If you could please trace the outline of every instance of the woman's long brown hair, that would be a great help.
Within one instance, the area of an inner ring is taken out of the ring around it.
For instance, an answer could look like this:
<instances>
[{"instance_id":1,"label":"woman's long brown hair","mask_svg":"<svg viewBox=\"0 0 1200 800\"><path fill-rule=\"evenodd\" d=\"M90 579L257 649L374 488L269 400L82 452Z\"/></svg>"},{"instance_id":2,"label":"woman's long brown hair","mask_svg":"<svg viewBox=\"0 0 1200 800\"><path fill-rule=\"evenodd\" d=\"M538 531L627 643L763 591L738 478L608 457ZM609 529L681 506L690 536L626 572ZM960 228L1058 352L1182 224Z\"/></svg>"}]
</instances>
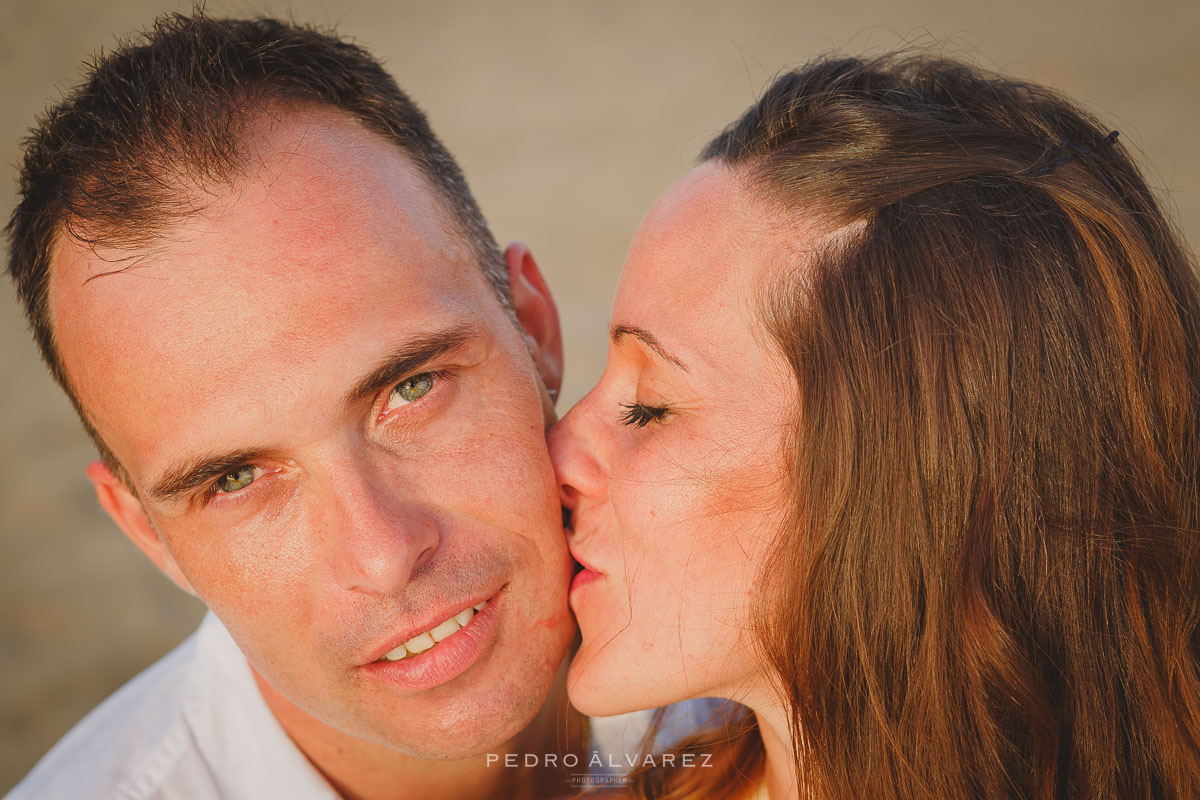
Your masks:
<instances>
[{"instance_id":1,"label":"woman's long brown hair","mask_svg":"<svg viewBox=\"0 0 1200 800\"><path fill-rule=\"evenodd\" d=\"M779 537L759 638L790 705L802 795L820 798L1200 798L1200 290L1191 258L1124 149L1094 119L1055 93L947 60L896 55L875 59L825 58L778 78L757 103L712 142L703 155L740 174L771 215L852 230L778 274L764 300L764 323L793 369L800 400L786 458L795 490L792 521ZM664 796L673 782L660 775L639 777L641 791Z\"/></svg>"}]
</instances>

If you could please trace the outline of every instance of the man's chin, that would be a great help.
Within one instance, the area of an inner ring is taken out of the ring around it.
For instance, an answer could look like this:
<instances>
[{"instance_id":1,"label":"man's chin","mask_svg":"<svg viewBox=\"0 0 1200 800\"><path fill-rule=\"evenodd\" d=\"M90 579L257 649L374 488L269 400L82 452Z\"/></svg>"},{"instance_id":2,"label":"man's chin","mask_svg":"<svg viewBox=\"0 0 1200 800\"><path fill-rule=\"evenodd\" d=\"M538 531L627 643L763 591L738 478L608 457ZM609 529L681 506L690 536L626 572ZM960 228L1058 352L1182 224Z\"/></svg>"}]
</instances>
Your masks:
<instances>
[{"instance_id":1,"label":"man's chin","mask_svg":"<svg viewBox=\"0 0 1200 800\"><path fill-rule=\"evenodd\" d=\"M455 760L472 758L491 752L502 751L507 743L516 737L534 721L545 700L545 694L509 699L504 706L495 706L487 711L477 708L464 708L454 709L435 720L430 720L418 730L414 727L391 732L390 741L383 743L404 754L428 760Z\"/></svg>"},{"instance_id":2,"label":"man's chin","mask_svg":"<svg viewBox=\"0 0 1200 800\"><path fill-rule=\"evenodd\" d=\"M500 750L533 722L546 703L557 674L565 659L572 629L568 627L545 642L529 642L521 658L505 647L499 648L466 673L431 691L401 698L391 695L375 696L358 709L359 730L342 730L410 756L433 760L455 760L469 758Z\"/></svg>"},{"instance_id":3,"label":"man's chin","mask_svg":"<svg viewBox=\"0 0 1200 800\"><path fill-rule=\"evenodd\" d=\"M499 751L533 722L546 701L555 677L555 669L508 673L503 676L489 676L493 685L486 687L458 687L457 693L439 698L424 698L419 703L407 703L391 717L379 719L379 706L368 710L371 716L364 726L367 730L343 730L347 733L369 740L409 756L432 760L459 760Z\"/></svg>"}]
</instances>

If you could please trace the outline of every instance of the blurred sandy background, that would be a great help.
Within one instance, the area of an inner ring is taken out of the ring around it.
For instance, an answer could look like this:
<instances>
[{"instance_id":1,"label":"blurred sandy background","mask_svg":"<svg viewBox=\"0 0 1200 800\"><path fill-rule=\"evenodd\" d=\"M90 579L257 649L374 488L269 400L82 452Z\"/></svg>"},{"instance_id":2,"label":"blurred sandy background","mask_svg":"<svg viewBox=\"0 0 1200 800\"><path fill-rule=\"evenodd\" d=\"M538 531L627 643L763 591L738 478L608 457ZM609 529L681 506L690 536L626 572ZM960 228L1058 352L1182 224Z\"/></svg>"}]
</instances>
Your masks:
<instances>
[{"instance_id":1,"label":"blurred sandy background","mask_svg":"<svg viewBox=\"0 0 1200 800\"><path fill-rule=\"evenodd\" d=\"M447 3L359 0L234 3L212 1L209 13L246 15L261 11L340 29L376 51L425 110L464 169L499 239L530 242L557 295L567 336L568 374L564 404L579 398L602 369L607 312L628 238L656 194L686 169L705 140L743 109L778 69L830 49L877 52L901 42L946 45L951 52L978 52L981 64L1059 87L1095 109L1153 164L1152 181L1175 206L1193 248L1200 238L1200 5L1194 2L1005 3L976 0L901 0L870 2ZM161 578L104 517L82 472L92 452L67 403L42 370L6 280L0 299L0 792L12 786L53 742L98 701L186 636L203 610ZM191 2L140 0L0 0L0 162L0 217L11 213L18 140L45 103L74 82L85 55L150 22L158 11L189 10Z\"/></svg>"}]
</instances>

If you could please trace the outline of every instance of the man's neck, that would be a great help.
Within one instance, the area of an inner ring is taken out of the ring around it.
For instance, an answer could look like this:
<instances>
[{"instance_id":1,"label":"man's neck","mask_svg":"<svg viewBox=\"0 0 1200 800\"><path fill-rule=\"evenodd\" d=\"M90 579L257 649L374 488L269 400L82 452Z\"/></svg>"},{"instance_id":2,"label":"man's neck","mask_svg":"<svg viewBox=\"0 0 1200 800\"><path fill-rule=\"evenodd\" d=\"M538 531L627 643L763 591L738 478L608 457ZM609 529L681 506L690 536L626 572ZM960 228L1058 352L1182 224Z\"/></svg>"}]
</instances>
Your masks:
<instances>
[{"instance_id":1,"label":"man's neck","mask_svg":"<svg viewBox=\"0 0 1200 800\"><path fill-rule=\"evenodd\" d=\"M500 796L528 800L563 796L569 793L568 776L562 769L505 768L505 756L513 753L517 764L524 764L524 754L560 753L581 753L583 736L583 718L568 705L565 688L566 665L565 661L540 712L524 731L484 753L458 760L425 760L346 734L318 721L283 697L253 669L254 679L269 709L295 744L338 793L347 800L388 800L402 796L443 798L447 800L481 800Z\"/></svg>"}]
</instances>

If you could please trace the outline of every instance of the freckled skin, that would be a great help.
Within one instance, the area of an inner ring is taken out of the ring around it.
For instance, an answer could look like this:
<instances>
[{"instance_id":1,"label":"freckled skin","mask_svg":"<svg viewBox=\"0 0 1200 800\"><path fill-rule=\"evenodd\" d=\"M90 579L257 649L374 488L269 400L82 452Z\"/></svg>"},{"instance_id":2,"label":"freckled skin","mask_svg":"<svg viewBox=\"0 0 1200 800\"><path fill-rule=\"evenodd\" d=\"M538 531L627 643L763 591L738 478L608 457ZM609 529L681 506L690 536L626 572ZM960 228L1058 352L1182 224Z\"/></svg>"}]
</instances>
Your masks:
<instances>
[{"instance_id":1,"label":"freckled skin","mask_svg":"<svg viewBox=\"0 0 1200 800\"><path fill-rule=\"evenodd\" d=\"M580 625L582 645L572 664L568 684L572 702L586 713L605 715L662 705L693 697L717 696L770 704L772 696L748 636L762 565L783 518L786 496L782 474L784 436L796 402L790 372L779 354L763 344L756 292L781 252L763 209L723 169L705 164L668 190L649 212L632 243L613 308L612 323L645 328L688 367L687 373L658 358L630 335L611 345L604 373L596 387L551 430L551 450L566 506L573 510L571 545L579 558L603 576L572 592L571 604ZM620 423L621 402L669 407L665 420L638 429Z\"/></svg>"},{"instance_id":2,"label":"freckled skin","mask_svg":"<svg viewBox=\"0 0 1200 800\"><path fill-rule=\"evenodd\" d=\"M266 699L297 741L344 760L380 756L375 747L426 758L458 758L483 752L521 731L539 709L575 629L565 602L570 567L544 434L552 414L526 342L482 275L473 254L418 171L393 146L333 111L308 111L264 122L253 136L254 166L230 189L214 190L201 211L175 224L137 266L90 281L126 253L93 252L63 239L50 286L52 316L66 369L89 414L140 492L179 458L250 448L267 450L263 473L237 494L209 503L165 504L146 499L145 511L94 466L91 473L117 522L168 575L203 599L224 622L258 674ZM461 600L465 593L505 587L493 647L465 673L434 689L406 693L367 678L359 667L372 648L434 607ZM464 320L486 332L481 339L438 365L452 373L385 421L382 395L346 407L342 398L353 384L409 338Z\"/></svg>"}]
</instances>

